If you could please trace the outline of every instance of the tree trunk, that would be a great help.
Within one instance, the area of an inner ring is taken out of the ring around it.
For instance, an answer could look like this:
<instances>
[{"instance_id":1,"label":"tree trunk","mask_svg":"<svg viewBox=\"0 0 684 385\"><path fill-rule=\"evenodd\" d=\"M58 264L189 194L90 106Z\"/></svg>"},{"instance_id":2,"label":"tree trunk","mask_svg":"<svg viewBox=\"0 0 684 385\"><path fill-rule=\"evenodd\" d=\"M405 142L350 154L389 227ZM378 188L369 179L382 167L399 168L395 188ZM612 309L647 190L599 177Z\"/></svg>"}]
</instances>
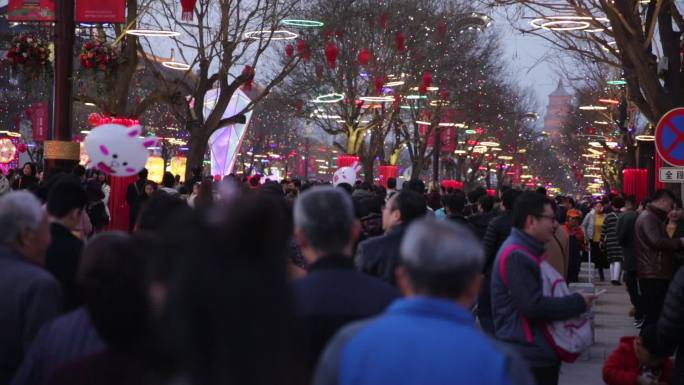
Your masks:
<instances>
[{"instance_id":1,"label":"tree trunk","mask_svg":"<svg viewBox=\"0 0 684 385\"><path fill-rule=\"evenodd\" d=\"M361 157L361 161L362 167L364 174L364 181L373 184L374 178L374 158L371 154L367 154L371 156L365 156Z\"/></svg>"},{"instance_id":2,"label":"tree trunk","mask_svg":"<svg viewBox=\"0 0 684 385\"><path fill-rule=\"evenodd\" d=\"M204 158L208 148L208 141L209 137L205 135L202 129L198 128L192 130L188 143L188 150L186 168L185 177L188 181L192 176L191 170L196 167L204 168L203 167Z\"/></svg>"}]
</instances>

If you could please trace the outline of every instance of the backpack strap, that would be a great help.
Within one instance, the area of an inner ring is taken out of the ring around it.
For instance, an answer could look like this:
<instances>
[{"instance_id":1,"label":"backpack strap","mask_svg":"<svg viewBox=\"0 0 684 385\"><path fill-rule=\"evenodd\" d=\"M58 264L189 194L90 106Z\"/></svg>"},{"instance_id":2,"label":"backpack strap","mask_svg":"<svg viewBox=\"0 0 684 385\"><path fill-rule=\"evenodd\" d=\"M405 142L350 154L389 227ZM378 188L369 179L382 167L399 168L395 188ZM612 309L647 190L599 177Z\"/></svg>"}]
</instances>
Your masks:
<instances>
[{"instance_id":1,"label":"backpack strap","mask_svg":"<svg viewBox=\"0 0 684 385\"><path fill-rule=\"evenodd\" d=\"M512 252L517 251L521 252L533 260L538 264L541 264L543 257L539 258L535 257L533 253L528 249L519 245L514 244L506 247L499 256L499 261L498 266L499 274L505 286L508 287L509 283L506 268L506 263L508 258ZM533 340L533 335L529 320L520 312L521 325L527 342L532 344Z\"/></svg>"}]
</instances>

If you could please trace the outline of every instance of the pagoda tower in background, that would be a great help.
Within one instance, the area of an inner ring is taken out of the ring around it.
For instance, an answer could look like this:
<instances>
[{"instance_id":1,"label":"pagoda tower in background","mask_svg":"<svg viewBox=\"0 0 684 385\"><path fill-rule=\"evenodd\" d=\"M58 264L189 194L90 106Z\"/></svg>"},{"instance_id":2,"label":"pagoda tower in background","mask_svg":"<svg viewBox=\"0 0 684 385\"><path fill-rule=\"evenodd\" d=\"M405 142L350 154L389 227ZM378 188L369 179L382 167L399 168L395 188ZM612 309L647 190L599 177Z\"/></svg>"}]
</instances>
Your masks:
<instances>
[{"instance_id":1,"label":"pagoda tower in background","mask_svg":"<svg viewBox=\"0 0 684 385\"><path fill-rule=\"evenodd\" d=\"M543 130L549 134L552 139L558 139L560 135L560 132L567 117L572 112L572 100L573 96L564 89L562 80L559 80L557 88L549 95L549 99L545 116Z\"/></svg>"}]
</instances>

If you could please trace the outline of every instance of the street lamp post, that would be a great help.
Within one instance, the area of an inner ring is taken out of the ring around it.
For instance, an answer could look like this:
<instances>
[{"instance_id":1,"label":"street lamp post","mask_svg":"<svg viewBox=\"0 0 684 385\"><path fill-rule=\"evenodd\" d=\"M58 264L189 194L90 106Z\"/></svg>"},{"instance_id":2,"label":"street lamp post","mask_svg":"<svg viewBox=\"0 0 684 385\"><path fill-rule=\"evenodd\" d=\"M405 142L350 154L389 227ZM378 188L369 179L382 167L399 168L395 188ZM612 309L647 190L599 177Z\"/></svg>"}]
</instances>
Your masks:
<instances>
[{"instance_id":1,"label":"street lamp post","mask_svg":"<svg viewBox=\"0 0 684 385\"><path fill-rule=\"evenodd\" d=\"M74 0L61 0L56 2L56 31L54 39L55 63L55 74L52 127L49 133L50 140L45 142L44 155L47 169L58 168L69 171L77 164L80 156L80 148L78 143L72 141L72 81L74 34Z\"/></svg>"}]
</instances>

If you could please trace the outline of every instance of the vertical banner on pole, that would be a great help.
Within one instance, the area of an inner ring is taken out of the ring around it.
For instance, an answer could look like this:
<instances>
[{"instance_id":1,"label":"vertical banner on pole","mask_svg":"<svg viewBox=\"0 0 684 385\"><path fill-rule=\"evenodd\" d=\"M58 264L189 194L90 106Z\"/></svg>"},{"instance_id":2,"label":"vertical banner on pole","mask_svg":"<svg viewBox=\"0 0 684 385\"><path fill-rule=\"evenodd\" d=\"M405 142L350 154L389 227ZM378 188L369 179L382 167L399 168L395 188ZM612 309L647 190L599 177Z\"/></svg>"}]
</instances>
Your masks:
<instances>
[{"instance_id":1,"label":"vertical banner on pole","mask_svg":"<svg viewBox=\"0 0 684 385\"><path fill-rule=\"evenodd\" d=\"M31 106L32 112L33 140L36 141L44 141L47 139L48 121L47 123L48 115L48 107L46 102L36 102Z\"/></svg>"},{"instance_id":2,"label":"vertical banner on pole","mask_svg":"<svg viewBox=\"0 0 684 385\"><path fill-rule=\"evenodd\" d=\"M125 16L125 0L75 0L75 21L79 23L123 23L126 21Z\"/></svg>"},{"instance_id":3,"label":"vertical banner on pole","mask_svg":"<svg viewBox=\"0 0 684 385\"><path fill-rule=\"evenodd\" d=\"M55 0L9 0L7 11L7 18L9 21L20 22L51 22L56 20Z\"/></svg>"}]
</instances>

